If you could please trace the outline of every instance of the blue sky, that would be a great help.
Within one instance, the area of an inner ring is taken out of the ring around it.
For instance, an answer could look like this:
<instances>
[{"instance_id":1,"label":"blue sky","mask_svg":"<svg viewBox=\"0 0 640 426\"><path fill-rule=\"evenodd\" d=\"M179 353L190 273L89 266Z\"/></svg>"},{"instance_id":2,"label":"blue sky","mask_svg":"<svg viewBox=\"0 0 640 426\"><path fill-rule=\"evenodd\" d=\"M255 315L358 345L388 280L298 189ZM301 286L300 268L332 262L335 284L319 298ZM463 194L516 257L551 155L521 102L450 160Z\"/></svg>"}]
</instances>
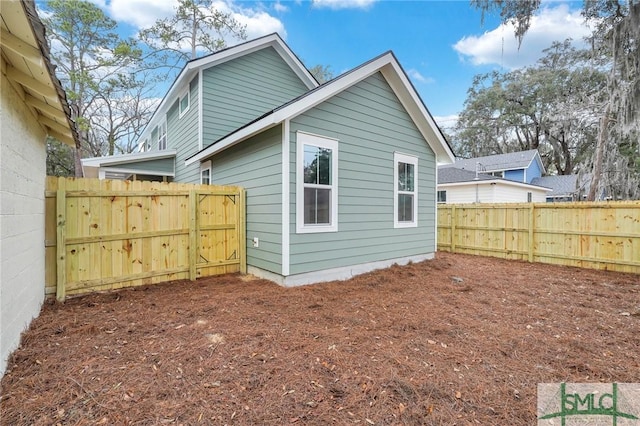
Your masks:
<instances>
[{"instance_id":1,"label":"blue sky","mask_svg":"<svg viewBox=\"0 0 640 426\"><path fill-rule=\"evenodd\" d=\"M555 40L563 40L568 37L579 39L589 32L580 15L580 2L545 1L542 9L532 22L532 26L519 50L511 26L501 26L497 17L489 15L481 24L481 13L470 6L469 1L447 0L436 1L368 0L259 1L213 0L219 9L232 13L236 19L246 25L249 39L277 31L308 67L320 64L330 66L336 76L388 50L393 50L430 111L442 127L446 128L455 123L455 118L461 111L474 75L496 69L507 70L533 64L540 56L540 52ZM92 0L120 24L122 34L133 35L141 28L151 25L155 19L170 16L176 0Z\"/></svg>"}]
</instances>

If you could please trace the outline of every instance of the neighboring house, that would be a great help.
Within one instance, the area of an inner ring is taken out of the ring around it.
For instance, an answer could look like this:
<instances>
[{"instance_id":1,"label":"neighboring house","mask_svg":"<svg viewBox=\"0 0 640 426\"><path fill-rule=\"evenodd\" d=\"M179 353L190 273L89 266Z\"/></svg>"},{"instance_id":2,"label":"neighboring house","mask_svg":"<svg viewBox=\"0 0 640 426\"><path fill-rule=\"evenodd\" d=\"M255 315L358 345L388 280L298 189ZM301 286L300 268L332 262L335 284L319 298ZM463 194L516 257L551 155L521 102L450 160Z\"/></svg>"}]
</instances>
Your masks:
<instances>
[{"instance_id":1,"label":"neighboring house","mask_svg":"<svg viewBox=\"0 0 640 426\"><path fill-rule=\"evenodd\" d=\"M437 203L455 204L472 203L504 203L545 202L547 193L550 189L539 185L529 184L506 179L483 173L451 167L442 167L438 169Z\"/></svg>"},{"instance_id":2,"label":"neighboring house","mask_svg":"<svg viewBox=\"0 0 640 426\"><path fill-rule=\"evenodd\" d=\"M513 181L525 183L531 183L534 178L543 176L545 172L544 167L539 154L535 148L531 150L466 159L457 159L453 165L455 168L467 170L475 172L477 171Z\"/></svg>"},{"instance_id":3,"label":"neighboring house","mask_svg":"<svg viewBox=\"0 0 640 426\"><path fill-rule=\"evenodd\" d=\"M275 281L283 285L296 285L344 278L389 265L432 258L436 249L436 164L451 164L454 158L451 149L394 55L388 52L320 86L281 39L274 34L230 48L187 64L163 101L141 138L145 153L133 155L130 166L121 160L91 159L84 162L86 172L105 177L111 168L117 168L119 173L155 174L145 163L157 161L166 149L175 150L175 170L169 178L182 182L239 185L247 189L247 262L249 272Z\"/></svg>"},{"instance_id":4,"label":"neighboring house","mask_svg":"<svg viewBox=\"0 0 640 426\"><path fill-rule=\"evenodd\" d=\"M580 201L586 198L590 185L591 178L589 174L583 175L564 175L546 176L535 178L532 182L533 184L550 188L551 190L547 195L546 200L549 202L563 202Z\"/></svg>"},{"instance_id":5,"label":"neighboring house","mask_svg":"<svg viewBox=\"0 0 640 426\"><path fill-rule=\"evenodd\" d=\"M0 11L2 25L0 43L2 67L1 85L0 188L0 338L0 378L4 373L8 356L20 344L20 335L40 312L45 293L45 217L46 137L50 135L72 146L77 138L64 92L51 65L43 26L37 15L34 1L1 0Z\"/></svg>"}]
</instances>

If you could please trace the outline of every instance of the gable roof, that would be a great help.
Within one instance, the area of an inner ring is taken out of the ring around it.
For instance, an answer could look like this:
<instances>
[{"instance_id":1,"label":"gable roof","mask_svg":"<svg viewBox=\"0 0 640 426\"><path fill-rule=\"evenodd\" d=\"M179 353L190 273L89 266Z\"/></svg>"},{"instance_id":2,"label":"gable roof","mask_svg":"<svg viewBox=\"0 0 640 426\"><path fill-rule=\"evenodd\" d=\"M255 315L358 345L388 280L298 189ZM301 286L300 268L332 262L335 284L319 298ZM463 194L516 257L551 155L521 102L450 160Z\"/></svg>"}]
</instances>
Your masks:
<instances>
[{"instance_id":1,"label":"gable roof","mask_svg":"<svg viewBox=\"0 0 640 426\"><path fill-rule=\"evenodd\" d=\"M590 174L585 174L580 177L580 181L578 181L579 175L558 175L538 177L532 180L532 184L544 186L553 189L548 195L550 197L567 197L575 195L578 191L587 191L590 183Z\"/></svg>"},{"instance_id":2,"label":"gable roof","mask_svg":"<svg viewBox=\"0 0 640 426\"><path fill-rule=\"evenodd\" d=\"M447 141L393 53L389 51L381 55L271 111L222 138L185 160L186 165L203 160L210 156L239 143L259 133L284 121L299 115L374 74L380 72L386 80L436 155L437 161L443 164L448 164L454 162L454 154Z\"/></svg>"},{"instance_id":3,"label":"gable roof","mask_svg":"<svg viewBox=\"0 0 640 426\"><path fill-rule=\"evenodd\" d=\"M491 172L518 169L526 169L534 160L539 162L537 163L544 174L544 167L537 149L516 152L464 159L459 159L454 163L453 167L476 171L476 163L480 165L482 171Z\"/></svg>"},{"instance_id":4,"label":"gable roof","mask_svg":"<svg viewBox=\"0 0 640 426\"><path fill-rule=\"evenodd\" d=\"M440 184L454 183L484 180L498 180L499 178L483 173L477 173L473 171L461 169L454 167L443 167L438 169L437 183Z\"/></svg>"},{"instance_id":5,"label":"gable roof","mask_svg":"<svg viewBox=\"0 0 640 426\"><path fill-rule=\"evenodd\" d=\"M502 178L469 170L461 169L454 167L438 167L437 184L438 188L442 188L475 184L498 184L523 188L531 190L542 190L548 191L552 190L544 185L531 183L530 184Z\"/></svg>"},{"instance_id":6,"label":"gable roof","mask_svg":"<svg viewBox=\"0 0 640 426\"><path fill-rule=\"evenodd\" d=\"M67 102L66 94L60 82L55 75L55 68L50 61L49 48L45 35L45 28L37 14L34 0L2 0L2 6L0 11L2 24L0 42L2 54L2 60L7 62L3 70L9 81L20 93L24 93L24 102L36 111L38 121L45 129L48 134L64 143L74 146L78 140L78 136L75 124L71 118L71 111Z\"/></svg>"},{"instance_id":7,"label":"gable roof","mask_svg":"<svg viewBox=\"0 0 640 426\"><path fill-rule=\"evenodd\" d=\"M156 110L138 140L143 141L150 136L154 127L162 122L168 110L194 77L202 70L210 68L240 57L272 46L294 72L310 90L318 86L318 82L278 34L273 33L268 35L220 50L206 56L188 61L183 68Z\"/></svg>"}]
</instances>

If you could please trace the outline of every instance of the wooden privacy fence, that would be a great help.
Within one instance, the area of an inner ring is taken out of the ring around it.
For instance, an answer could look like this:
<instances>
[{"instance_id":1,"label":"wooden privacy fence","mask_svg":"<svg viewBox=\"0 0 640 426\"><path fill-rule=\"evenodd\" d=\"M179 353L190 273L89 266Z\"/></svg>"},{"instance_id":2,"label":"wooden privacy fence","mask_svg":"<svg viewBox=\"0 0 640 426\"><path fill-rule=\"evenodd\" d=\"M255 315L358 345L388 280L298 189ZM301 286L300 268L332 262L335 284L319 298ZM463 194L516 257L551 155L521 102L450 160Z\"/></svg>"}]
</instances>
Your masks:
<instances>
[{"instance_id":1,"label":"wooden privacy fence","mask_svg":"<svg viewBox=\"0 0 640 426\"><path fill-rule=\"evenodd\" d=\"M640 273L640 202L600 202L592 203L581 202L577 203L480 204L438 205L438 250L473 254L589 268Z\"/></svg>"},{"instance_id":2,"label":"wooden privacy fence","mask_svg":"<svg viewBox=\"0 0 640 426\"><path fill-rule=\"evenodd\" d=\"M68 295L150 284L179 279L188 279L232 272L246 272L245 191L237 187L230 187L152 182L87 179L71 179L48 177L46 182L45 291L62 301Z\"/></svg>"}]
</instances>

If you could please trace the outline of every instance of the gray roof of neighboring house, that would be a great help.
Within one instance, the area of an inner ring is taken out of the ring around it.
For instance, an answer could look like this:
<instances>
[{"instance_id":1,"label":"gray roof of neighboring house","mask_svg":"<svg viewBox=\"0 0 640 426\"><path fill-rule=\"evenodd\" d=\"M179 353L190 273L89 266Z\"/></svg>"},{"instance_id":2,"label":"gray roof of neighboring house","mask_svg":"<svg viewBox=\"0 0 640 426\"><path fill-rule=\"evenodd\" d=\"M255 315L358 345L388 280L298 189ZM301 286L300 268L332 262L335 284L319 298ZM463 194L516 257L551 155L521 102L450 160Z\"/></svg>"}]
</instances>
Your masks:
<instances>
[{"instance_id":1,"label":"gray roof of neighboring house","mask_svg":"<svg viewBox=\"0 0 640 426\"><path fill-rule=\"evenodd\" d=\"M442 167L438 169L438 184L443 184L465 182L476 180L502 180L502 179L497 177L481 173L477 173L477 179L475 171L464 170L454 167Z\"/></svg>"},{"instance_id":2,"label":"gray roof of neighboring house","mask_svg":"<svg viewBox=\"0 0 640 426\"><path fill-rule=\"evenodd\" d=\"M477 162L481 166L479 170L490 171L495 171L515 169L522 169L528 167L535 157L538 152L536 149L504 154L493 155L468 159L457 159L453 166L460 169L472 170L475 172Z\"/></svg>"},{"instance_id":3,"label":"gray roof of neighboring house","mask_svg":"<svg viewBox=\"0 0 640 426\"><path fill-rule=\"evenodd\" d=\"M544 186L552 189L548 196L552 197L571 196L579 190L584 190L588 189L590 177L589 174L584 174L580 179L580 183L578 186L578 175L560 175L537 177L532 180L532 184L537 185Z\"/></svg>"}]
</instances>

